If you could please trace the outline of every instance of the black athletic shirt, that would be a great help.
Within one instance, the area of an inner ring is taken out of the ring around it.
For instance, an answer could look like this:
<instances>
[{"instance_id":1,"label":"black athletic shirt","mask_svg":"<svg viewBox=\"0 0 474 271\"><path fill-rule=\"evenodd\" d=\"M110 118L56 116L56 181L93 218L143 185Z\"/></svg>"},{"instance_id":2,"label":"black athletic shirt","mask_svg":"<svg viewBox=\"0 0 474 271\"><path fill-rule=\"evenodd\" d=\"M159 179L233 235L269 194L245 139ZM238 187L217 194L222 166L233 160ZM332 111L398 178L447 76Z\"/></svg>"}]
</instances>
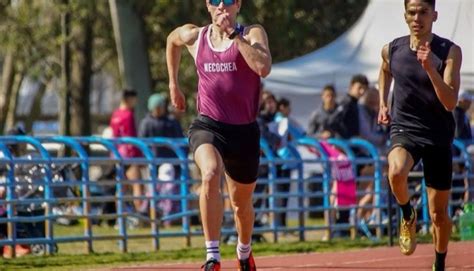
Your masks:
<instances>
[{"instance_id":1,"label":"black athletic shirt","mask_svg":"<svg viewBox=\"0 0 474 271\"><path fill-rule=\"evenodd\" d=\"M454 136L455 123L452 112L447 111L438 98L435 92L434 87L426 72L417 58L417 52L410 49L410 36L404 36L394 40L389 44L390 70L395 82L393 96L391 113L392 117L391 136L400 135L406 135L416 142L428 145L442 145L446 146L451 144ZM434 64L438 72L443 76L445 66L445 62L453 42L433 34L433 39L431 43L431 50L435 57Z\"/></svg>"}]
</instances>

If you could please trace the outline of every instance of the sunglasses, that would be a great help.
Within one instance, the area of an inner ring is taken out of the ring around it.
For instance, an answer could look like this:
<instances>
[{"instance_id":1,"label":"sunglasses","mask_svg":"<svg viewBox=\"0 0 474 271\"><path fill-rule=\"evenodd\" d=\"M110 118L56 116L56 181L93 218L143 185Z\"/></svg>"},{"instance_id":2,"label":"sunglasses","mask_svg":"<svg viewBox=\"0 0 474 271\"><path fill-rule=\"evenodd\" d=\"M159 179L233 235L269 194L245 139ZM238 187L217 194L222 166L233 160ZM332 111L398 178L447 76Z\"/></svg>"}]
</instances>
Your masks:
<instances>
[{"instance_id":1,"label":"sunglasses","mask_svg":"<svg viewBox=\"0 0 474 271\"><path fill-rule=\"evenodd\" d=\"M236 2L236 0L209 0L210 5L215 6L215 7L219 6L222 1L224 5L225 6L230 6L235 4Z\"/></svg>"}]
</instances>

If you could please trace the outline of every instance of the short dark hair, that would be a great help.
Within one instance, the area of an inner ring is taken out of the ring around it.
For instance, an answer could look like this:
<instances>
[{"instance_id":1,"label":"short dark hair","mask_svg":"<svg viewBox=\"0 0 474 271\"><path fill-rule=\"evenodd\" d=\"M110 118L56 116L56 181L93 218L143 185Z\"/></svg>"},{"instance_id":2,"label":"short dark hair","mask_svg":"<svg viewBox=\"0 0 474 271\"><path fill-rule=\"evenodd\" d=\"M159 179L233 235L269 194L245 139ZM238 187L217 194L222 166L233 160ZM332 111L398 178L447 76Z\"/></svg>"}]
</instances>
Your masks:
<instances>
[{"instance_id":1,"label":"short dark hair","mask_svg":"<svg viewBox=\"0 0 474 271\"><path fill-rule=\"evenodd\" d=\"M21 150L21 146L26 146L25 143L16 143L14 144L8 145L8 148L12 155L15 156L20 156L22 155ZM26 134L25 130L21 126L17 126L10 129L6 132L6 135L11 136L25 136Z\"/></svg>"},{"instance_id":2,"label":"short dark hair","mask_svg":"<svg viewBox=\"0 0 474 271\"><path fill-rule=\"evenodd\" d=\"M275 101L275 102L277 101L275 95L271 92L267 90L263 90L262 92L262 96L265 95L267 95L267 98L269 98Z\"/></svg>"},{"instance_id":3,"label":"short dark hair","mask_svg":"<svg viewBox=\"0 0 474 271\"><path fill-rule=\"evenodd\" d=\"M322 92L327 91L331 91L332 93L336 93L336 91L334 85L330 84L326 85L325 85L322 90Z\"/></svg>"},{"instance_id":4,"label":"short dark hair","mask_svg":"<svg viewBox=\"0 0 474 271\"><path fill-rule=\"evenodd\" d=\"M290 101L287 99L283 97L284 98L280 98L278 101L278 107L282 106L287 107L291 106L290 105Z\"/></svg>"},{"instance_id":5,"label":"short dark hair","mask_svg":"<svg viewBox=\"0 0 474 271\"><path fill-rule=\"evenodd\" d=\"M352 77L350 85L352 86L353 85L356 83L359 83L363 85L369 85L369 82L366 76L362 74L357 74Z\"/></svg>"},{"instance_id":6,"label":"short dark hair","mask_svg":"<svg viewBox=\"0 0 474 271\"><path fill-rule=\"evenodd\" d=\"M6 132L6 135L13 136L22 136L26 135L26 133L23 127L19 126L15 126L17 127L14 127L10 129Z\"/></svg>"},{"instance_id":7,"label":"short dark hair","mask_svg":"<svg viewBox=\"0 0 474 271\"><path fill-rule=\"evenodd\" d=\"M124 89L122 92L122 99L124 100L128 98L137 97L138 94L136 90L132 89Z\"/></svg>"},{"instance_id":8,"label":"short dark hair","mask_svg":"<svg viewBox=\"0 0 474 271\"><path fill-rule=\"evenodd\" d=\"M435 9L436 4L436 0L420 0L423 2L429 5L434 9ZM406 10L408 3L412 0L404 0L404 5Z\"/></svg>"}]
</instances>

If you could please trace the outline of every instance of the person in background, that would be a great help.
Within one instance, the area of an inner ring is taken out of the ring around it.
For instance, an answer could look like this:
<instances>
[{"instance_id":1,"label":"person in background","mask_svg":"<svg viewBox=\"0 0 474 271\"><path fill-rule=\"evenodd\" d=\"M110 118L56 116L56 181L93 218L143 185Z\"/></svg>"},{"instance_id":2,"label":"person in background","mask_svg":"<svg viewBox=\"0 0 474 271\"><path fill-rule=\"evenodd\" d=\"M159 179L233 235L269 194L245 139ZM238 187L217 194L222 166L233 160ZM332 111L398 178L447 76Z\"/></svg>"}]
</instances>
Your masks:
<instances>
[{"instance_id":1,"label":"person in background","mask_svg":"<svg viewBox=\"0 0 474 271\"><path fill-rule=\"evenodd\" d=\"M337 114L336 91L333 85L327 85L322 89L321 95L322 105L312 113L310 119L308 127L307 134L322 140L325 140L329 138L339 136L339 132L338 130L339 124L337 118Z\"/></svg>"},{"instance_id":2,"label":"person in background","mask_svg":"<svg viewBox=\"0 0 474 271\"><path fill-rule=\"evenodd\" d=\"M378 124L379 96L377 89L373 88L369 88L359 100L359 133L361 138L366 140L373 144L383 154L388 138L388 133L384 130L382 126ZM374 184L372 179L369 180L357 182L357 187L358 191L363 193L358 200L358 206L373 205L374 195ZM360 222L363 223L368 220L373 210L372 208L362 208L357 208L357 217ZM366 164L359 167L358 174L364 176L374 176L375 167L371 164ZM367 154L359 151L359 154L363 156L370 156Z\"/></svg>"},{"instance_id":3,"label":"person in background","mask_svg":"<svg viewBox=\"0 0 474 271\"><path fill-rule=\"evenodd\" d=\"M157 137L178 138L185 137L181 126L178 121L168 115L166 100L163 95L157 93L150 96L148 100L148 107L149 113L140 121L138 137ZM161 158L172 158L176 157L174 151L167 147L155 147L154 152L155 156Z\"/></svg>"},{"instance_id":4,"label":"person in background","mask_svg":"<svg viewBox=\"0 0 474 271\"><path fill-rule=\"evenodd\" d=\"M259 114L258 118L266 124L273 122L276 114L278 110L278 104L274 94L269 91L265 90L263 90L261 96L261 102L260 107Z\"/></svg>"},{"instance_id":5,"label":"person in background","mask_svg":"<svg viewBox=\"0 0 474 271\"><path fill-rule=\"evenodd\" d=\"M472 94L465 90L462 90L459 92L457 105L453 112L454 116L455 124L455 139L466 140L471 140L472 138L470 120L467 114L472 102Z\"/></svg>"},{"instance_id":6,"label":"person in background","mask_svg":"<svg viewBox=\"0 0 474 271\"><path fill-rule=\"evenodd\" d=\"M340 136L344 139L350 139L348 138L359 136L360 132L359 123L359 111L358 100L362 97L369 86L368 80L366 76L361 74L357 74L352 77L349 89L347 95L343 97L339 104L338 109L338 117Z\"/></svg>"},{"instance_id":7,"label":"person in background","mask_svg":"<svg viewBox=\"0 0 474 271\"><path fill-rule=\"evenodd\" d=\"M304 136L305 132L290 116L291 112L291 104L289 100L285 98L280 98L278 101L278 111L275 116L274 122L270 124L270 130L279 135L281 139L277 153L278 156L285 159L290 159L294 158L287 146L290 141L298 138ZM277 165L277 177L282 179L281 182L276 185L276 193L289 193L291 185L289 179L291 175L291 170L296 166L288 163ZM276 215L277 225L285 227L287 226L287 212L281 212ZM277 200L277 206L281 208L287 208L288 202L288 197L282 197Z\"/></svg>"},{"instance_id":8,"label":"person in background","mask_svg":"<svg viewBox=\"0 0 474 271\"><path fill-rule=\"evenodd\" d=\"M137 91L130 89L125 89L122 93L121 101L119 107L112 114L110 122L110 126L112 130L112 135L114 138L125 137L136 137L137 134L134 116L134 111L137 101ZM139 157L141 154L138 148L128 144L119 144L118 150L122 158L130 158ZM138 165L126 165L126 176L128 180L136 181L140 179L140 169ZM143 186L140 184L132 184L132 192L134 197L139 197L143 196ZM139 199L134 199L133 204L136 211L140 211L143 201Z\"/></svg>"},{"instance_id":9,"label":"person in background","mask_svg":"<svg viewBox=\"0 0 474 271\"><path fill-rule=\"evenodd\" d=\"M470 120L467 113L471 105L473 96L467 90L460 90L459 92L457 105L453 112L455 123L455 139L463 141L470 142L472 139ZM461 179L457 178L453 178L451 195L453 220L456 221L459 217L465 203L469 201L469 178L466 177ZM465 171L465 167L464 163L455 163L452 170L458 174L463 174ZM455 156L459 156L460 152L455 148L454 153Z\"/></svg>"},{"instance_id":10,"label":"person in background","mask_svg":"<svg viewBox=\"0 0 474 271\"><path fill-rule=\"evenodd\" d=\"M147 105L149 112L140 122L138 135L142 138L153 137L180 138L184 137L183 131L180 123L168 114L166 99L163 95L156 93L149 97ZM168 147L161 146L159 147L153 147L154 155L157 158L175 158L177 157L174 151ZM142 204L140 212L147 212L147 204ZM174 165L173 176L176 171L179 175L179 164Z\"/></svg>"},{"instance_id":11,"label":"person in background","mask_svg":"<svg viewBox=\"0 0 474 271\"><path fill-rule=\"evenodd\" d=\"M278 111L275 117L275 122L279 123L283 120L287 121L288 128L287 130L289 138L287 139L292 140L303 137L306 133L299 123L297 123L294 119L290 117L291 111L291 104L289 100L285 98L281 98L278 102Z\"/></svg>"},{"instance_id":12,"label":"person in background","mask_svg":"<svg viewBox=\"0 0 474 271\"><path fill-rule=\"evenodd\" d=\"M169 163L165 163L160 165L158 169L158 179L160 182L156 188L160 197L173 196L178 194L177 184L172 182L176 180L175 171L173 165ZM169 199L161 199L157 204L163 216L167 216L174 212L178 211L179 207L179 202L175 200ZM171 222L172 221L168 220L163 221L163 226L167 227L171 227Z\"/></svg>"},{"instance_id":13,"label":"person in background","mask_svg":"<svg viewBox=\"0 0 474 271\"><path fill-rule=\"evenodd\" d=\"M18 144L12 144L8 146L9 149L12 156L17 157L21 157L25 155L27 150L27 145L20 143ZM16 244L15 249L16 257L21 257L27 255L31 253L31 249L29 245L23 244ZM9 129L6 134L8 136L25 136L26 134L22 127L18 127L13 128ZM4 246L0 252L4 258L13 258L13 253L12 248L9 246ZM0 223L0 239L8 238L7 224L5 223ZM6 197L6 186L1 185L0 188L0 199L4 200ZM0 218L7 218L6 206L0 205ZM3 178L0 182L4 183L7 180ZM19 210L15 210L15 215L18 215L17 212ZM25 236L18 236L16 237L25 238ZM17 235L20 233L17 230ZM19 206L14 206L17 208ZM26 237L31 237L30 235ZM18 228L18 225L15 226Z\"/></svg>"},{"instance_id":14,"label":"person in background","mask_svg":"<svg viewBox=\"0 0 474 271\"><path fill-rule=\"evenodd\" d=\"M382 126L378 124L378 119L377 121L379 106L379 94L377 89L373 88L369 88L365 93L359 100L359 134L361 138L366 140L376 146L380 151L384 150L387 143L388 138L388 134Z\"/></svg>"}]
</instances>

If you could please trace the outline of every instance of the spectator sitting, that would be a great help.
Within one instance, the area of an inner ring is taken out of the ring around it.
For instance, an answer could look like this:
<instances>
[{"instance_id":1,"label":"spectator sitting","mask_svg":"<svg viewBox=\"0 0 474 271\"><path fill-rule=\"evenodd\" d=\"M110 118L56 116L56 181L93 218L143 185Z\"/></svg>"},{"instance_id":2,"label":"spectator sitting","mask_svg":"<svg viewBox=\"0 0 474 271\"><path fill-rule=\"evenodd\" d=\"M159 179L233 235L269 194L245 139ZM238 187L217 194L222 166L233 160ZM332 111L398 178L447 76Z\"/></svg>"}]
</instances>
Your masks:
<instances>
[{"instance_id":1,"label":"spectator sitting","mask_svg":"<svg viewBox=\"0 0 474 271\"><path fill-rule=\"evenodd\" d=\"M338 132L338 127L337 112L336 93L335 89L332 85L328 85L323 88L321 94L322 106L314 111L311 115L310 119L307 133L311 136L315 137L319 139L325 140L331 137L335 137Z\"/></svg>"},{"instance_id":2,"label":"spectator sitting","mask_svg":"<svg viewBox=\"0 0 474 271\"><path fill-rule=\"evenodd\" d=\"M177 185L172 181L175 181L175 171L173 165L169 163L164 163L159 167L158 172L158 179L160 182L157 186L157 192L160 197L172 196L178 194ZM177 212L179 208L179 202L175 200L169 199L162 199L157 203L158 207L162 213L162 216L166 217L167 216L174 212ZM167 227L171 226L171 220L167 220L163 222L163 226Z\"/></svg>"}]
</instances>

